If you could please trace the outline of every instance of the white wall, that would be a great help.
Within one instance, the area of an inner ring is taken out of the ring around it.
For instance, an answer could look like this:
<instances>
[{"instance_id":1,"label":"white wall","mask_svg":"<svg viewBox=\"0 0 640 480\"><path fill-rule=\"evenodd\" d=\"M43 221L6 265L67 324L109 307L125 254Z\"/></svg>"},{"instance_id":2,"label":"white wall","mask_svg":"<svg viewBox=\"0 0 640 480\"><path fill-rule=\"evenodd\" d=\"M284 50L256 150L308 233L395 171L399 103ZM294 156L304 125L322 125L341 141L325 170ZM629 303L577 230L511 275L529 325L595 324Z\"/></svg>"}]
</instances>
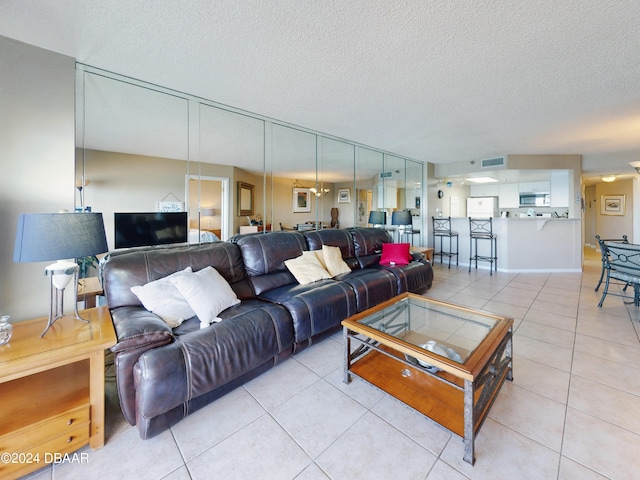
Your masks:
<instances>
[{"instance_id":1,"label":"white wall","mask_svg":"<svg viewBox=\"0 0 640 480\"><path fill-rule=\"evenodd\" d=\"M602 238L621 238L623 234L628 236L630 242L638 243L634 237L633 232L634 204L633 197L633 180L627 179L625 180L617 180L610 183L600 182L595 185L595 219L596 233ZM602 196L604 195L625 195L625 206L624 215L602 215ZM590 239L584 240L588 244Z\"/></svg>"},{"instance_id":2,"label":"white wall","mask_svg":"<svg viewBox=\"0 0 640 480\"><path fill-rule=\"evenodd\" d=\"M75 59L64 56L0 36L0 161L2 173L0 177L0 286L0 314L11 315L12 321L44 316L48 314L49 285L43 269L50 262L32 263L14 263L12 260L18 213L56 212L62 209L74 210L74 93ZM65 305L73 305L69 299Z\"/></svg>"}]
</instances>

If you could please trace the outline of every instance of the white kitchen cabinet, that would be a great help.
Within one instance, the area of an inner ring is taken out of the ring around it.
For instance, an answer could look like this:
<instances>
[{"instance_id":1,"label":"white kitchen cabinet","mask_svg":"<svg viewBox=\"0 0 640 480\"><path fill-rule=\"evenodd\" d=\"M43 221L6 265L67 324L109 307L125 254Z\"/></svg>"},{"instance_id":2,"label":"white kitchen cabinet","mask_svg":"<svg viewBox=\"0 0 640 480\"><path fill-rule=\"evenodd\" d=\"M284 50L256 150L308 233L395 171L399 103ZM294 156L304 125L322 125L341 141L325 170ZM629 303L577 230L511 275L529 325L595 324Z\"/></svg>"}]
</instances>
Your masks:
<instances>
[{"instance_id":1,"label":"white kitchen cabinet","mask_svg":"<svg viewBox=\"0 0 640 480\"><path fill-rule=\"evenodd\" d=\"M499 184L499 208L503 209L506 208L519 208L519 184L515 183L511 183L507 184Z\"/></svg>"},{"instance_id":2,"label":"white kitchen cabinet","mask_svg":"<svg viewBox=\"0 0 640 480\"><path fill-rule=\"evenodd\" d=\"M568 208L570 199L569 190L569 170L560 170L551 172L550 177L550 206L557 208Z\"/></svg>"},{"instance_id":3,"label":"white kitchen cabinet","mask_svg":"<svg viewBox=\"0 0 640 480\"><path fill-rule=\"evenodd\" d=\"M519 183L519 192L524 193L528 193L549 192L550 188L550 182L546 181L541 181L537 182L523 182Z\"/></svg>"},{"instance_id":4,"label":"white kitchen cabinet","mask_svg":"<svg viewBox=\"0 0 640 480\"><path fill-rule=\"evenodd\" d=\"M486 184L481 185L470 185L470 197L490 197L495 196L495 197L499 196L499 185L495 184Z\"/></svg>"},{"instance_id":5,"label":"white kitchen cabinet","mask_svg":"<svg viewBox=\"0 0 640 480\"><path fill-rule=\"evenodd\" d=\"M382 184L378 184L378 191L377 208L390 208L394 209L397 208L397 188L394 186L386 186Z\"/></svg>"}]
</instances>

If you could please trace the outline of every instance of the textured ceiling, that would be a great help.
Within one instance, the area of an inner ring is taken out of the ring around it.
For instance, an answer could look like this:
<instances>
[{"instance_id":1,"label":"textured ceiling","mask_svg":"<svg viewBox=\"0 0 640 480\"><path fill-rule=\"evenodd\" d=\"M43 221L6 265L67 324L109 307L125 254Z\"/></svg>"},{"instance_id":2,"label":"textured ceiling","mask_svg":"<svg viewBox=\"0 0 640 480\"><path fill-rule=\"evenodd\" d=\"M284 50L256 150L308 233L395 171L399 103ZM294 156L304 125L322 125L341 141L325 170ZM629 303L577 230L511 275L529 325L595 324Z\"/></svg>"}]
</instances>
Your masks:
<instances>
[{"instance_id":1,"label":"textured ceiling","mask_svg":"<svg viewBox=\"0 0 640 480\"><path fill-rule=\"evenodd\" d=\"M598 1L570 0L501 1L353 0L235 0L0 0L0 34L76 58L80 62L149 82L424 161L436 163L484 158L509 153L583 153L585 171L593 173L633 173L627 162L640 159L640 3L636 0Z\"/></svg>"}]
</instances>

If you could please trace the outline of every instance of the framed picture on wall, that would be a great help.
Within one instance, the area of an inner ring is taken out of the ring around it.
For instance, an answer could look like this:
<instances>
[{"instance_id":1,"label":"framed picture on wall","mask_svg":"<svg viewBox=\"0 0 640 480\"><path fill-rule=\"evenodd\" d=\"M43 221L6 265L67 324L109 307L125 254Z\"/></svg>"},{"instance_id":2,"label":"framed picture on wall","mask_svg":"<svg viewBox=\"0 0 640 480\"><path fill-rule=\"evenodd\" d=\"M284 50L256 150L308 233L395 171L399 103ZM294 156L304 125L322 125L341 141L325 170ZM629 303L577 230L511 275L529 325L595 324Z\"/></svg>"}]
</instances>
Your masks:
<instances>
[{"instance_id":1,"label":"framed picture on wall","mask_svg":"<svg viewBox=\"0 0 640 480\"><path fill-rule=\"evenodd\" d=\"M625 195L601 195L601 215L625 215Z\"/></svg>"},{"instance_id":2,"label":"framed picture on wall","mask_svg":"<svg viewBox=\"0 0 640 480\"><path fill-rule=\"evenodd\" d=\"M350 203L350 189L348 188L340 188L342 189L338 189L338 203Z\"/></svg>"},{"instance_id":3,"label":"framed picture on wall","mask_svg":"<svg viewBox=\"0 0 640 480\"><path fill-rule=\"evenodd\" d=\"M310 189L306 188L301 188L293 187L293 213L302 213L311 211L310 198L311 200L311 193Z\"/></svg>"},{"instance_id":4,"label":"framed picture on wall","mask_svg":"<svg viewBox=\"0 0 640 480\"><path fill-rule=\"evenodd\" d=\"M239 181L237 182L238 208L238 216L250 216L254 214L254 210L253 191L254 185Z\"/></svg>"}]
</instances>

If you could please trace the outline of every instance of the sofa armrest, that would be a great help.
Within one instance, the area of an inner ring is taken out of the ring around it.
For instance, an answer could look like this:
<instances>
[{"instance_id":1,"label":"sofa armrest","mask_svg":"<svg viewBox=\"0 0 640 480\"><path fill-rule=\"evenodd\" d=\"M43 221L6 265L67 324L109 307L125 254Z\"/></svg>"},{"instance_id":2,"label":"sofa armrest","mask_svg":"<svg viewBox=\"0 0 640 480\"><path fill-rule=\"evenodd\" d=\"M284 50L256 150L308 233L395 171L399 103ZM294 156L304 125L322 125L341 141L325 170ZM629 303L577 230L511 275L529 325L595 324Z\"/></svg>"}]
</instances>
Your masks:
<instances>
[{"instance_id":1,"label":"sofa armrest","mask_svg":"<svg viewBox=\"0 0 640 480\"><path fill-rule=\"evenodd\" d=\"M141 307L133 306L113 308L111 313L118 341L111 349L114 353L114 364L116 371L117 388L122 411L124 416L131 425L136 425L135 398L135 390L133 370L140 356L146 351L172 343L174 339L171 328L156 315Z\"/></svg>"},{"instance_id":2,"label":"sofa armrest","mask_svg":"<svg viewBox=\"0 0 640 480\"><path fill-rule=\"evenodd\" d=\"M419 261L423 263L426 261L426 257L423 253L419 252L410 252L410 254L412 258L413 261Z\"/></svg>"},{"instance_id":3,"label":"sofa armrest","mask_svg":"<svg viewBox=\"0 0 640 480\"><path fill-rule=\"evenodd\" d=\"M138 348L144 348L146 349L167 344L173 342L173 334L171 328L158 316L142 307L133 306L129 307L121 307L110 310L117 338L117 344L110 349L115 353L132 350Z\"/></svg>"}]
</instances>

